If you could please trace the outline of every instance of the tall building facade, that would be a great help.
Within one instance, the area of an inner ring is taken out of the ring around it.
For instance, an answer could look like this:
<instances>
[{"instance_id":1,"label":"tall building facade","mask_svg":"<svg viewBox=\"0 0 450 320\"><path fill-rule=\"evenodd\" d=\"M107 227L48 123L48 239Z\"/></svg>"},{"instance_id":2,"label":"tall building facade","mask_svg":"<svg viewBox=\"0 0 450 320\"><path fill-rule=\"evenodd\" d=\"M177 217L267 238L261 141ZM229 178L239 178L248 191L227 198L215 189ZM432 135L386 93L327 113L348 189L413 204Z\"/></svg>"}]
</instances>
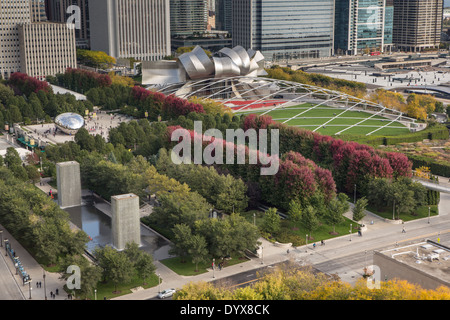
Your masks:
<instances>
[{"instance_id":1,"label":"tall building facade","mask_svg":"<svg viewBox=\"0 0 450 320\"><path fill-rule=\"evenodd\" d=\"M42 23L23 24L19 24L18 28L19 34L20 56L20 71L38 79L43 80L49 75L55 75L59 73L64 73L67 67L76 68L77 64L76 53L75 30L67 27L66 23L48 23Z\"/></svg>"},{"instance_id":2,"label":"tall building facade","mask_svg":"<svg viewBox=\"0 0 450 320\"><path fill-rule=\"evenodd\" d=\"M91 49L105 52L109 55L116 58L133 58L144 61L152 61L159 60L166 56L170 55L170 13L169 0L97 0L89 2L90 28Z\"/></svg>"},{"instance_id":3,"label":"tall building facade","mask_svg":"<svg viewBox=\"0 0 450 320\"><path fill-rule=\"evenodd\" d=\"M372 52L371 51L383 51L392 44L393 8L391 1L387 0L336 0L335 38L335 49L337 54L348 54L353 55Z\"/></svg>"},{"instance_id":4,"label":"tall building facade","mask_svg":"<svg viewBox=\"0 0 450 320\"><path fill-rule=\"evenodd\" d=\"M240 45L244 48L258 50L265 56L266 60L294 59L331 56L333 54L334 40L334 25L335 13L334 0L317 0L313 1L305 0L278 1L274 0L233 0L232 5L232 32L233 46Z\"/></svg>"},{"instance_id":5,"label":"tall building facade","mask_svg":"<svg viewBox=\"0 0 450 320\"><path fill-rule=\"evenodd\" d=\"M78 48L86 49L90 48L90 44L89 11L88 0L46 0L46 13L48 20L54 22L65 23L75 15L79 15L78 28L75 28L76 43ZM77 10L70 10L70 6L75 6Z\"/></svg>"},{"instance_id":6,"label":"tall building facade","mask_svg":"<svg viewBox=\"0 0 450 320\"><path fill-rule=\"evenodd\" d=\"M234 0L216 0L215 10L216 18L216 29L219 30L228 31L230 34L232 31L232 1Z\"/></svg>"},{"instance_id":7,"label":"tall building facade","mask_svg":"<svg viewBox=\"0 0 450 320\"><path fill-rule=\"evenodd\" d=\"M208 23L209 0L170 0L170 23L171 35L172 37L185 36L189 36L197 33L201 34L206 31Z\"/></svg>"},{"instance_id":8,"label":"tall building facade","mask_svg":"<svg viewBox=\"0 0 450 320\"><path fill-rule=\"evenodd\" d=\"M22 23L31 23L31 19L30 0L0 0L0 78L9 78L10 74L14 72L20 72L20 59L19 36L18 25Z\"/></svg>"},{"instance_id":9,"label":"tall building facade","mask_svg":"<svg viewBox=\"0 0 450 320\"><path fill-rule=\"evenodd\" d=\"M45 0L30 0L31 4L30 11L31 9L31 22L42 22L47 21L46 10L46 5Z\"/></svg>"},{"instance_id":10,"label":"tall building facade","mask_svg":"<svg viewBox=\"0 0 450 320\"><path fill-rule=\"evenodd\" d=\"M396 47L401 50L417 52L429 48L436 48L439 46L441 37L443 16L443 0L394 0L394 16L393 41Z\"/></svg>"},{"instance_id":11,"label":"tall building facade","mask_svg":"<svg viewBox=\"0 0 450 320\"><path fill-rule=\"evenodd\" d=\"M75 50L73 32L68 29L66 25L57 24L45 22L44 3L39 0L0 0L0 76L6 80L13 72L23 72L31 76L43 79L48 75L55 75L56 73L63 72L68 67L76 67Z\"/></svg>"}]
</instances>

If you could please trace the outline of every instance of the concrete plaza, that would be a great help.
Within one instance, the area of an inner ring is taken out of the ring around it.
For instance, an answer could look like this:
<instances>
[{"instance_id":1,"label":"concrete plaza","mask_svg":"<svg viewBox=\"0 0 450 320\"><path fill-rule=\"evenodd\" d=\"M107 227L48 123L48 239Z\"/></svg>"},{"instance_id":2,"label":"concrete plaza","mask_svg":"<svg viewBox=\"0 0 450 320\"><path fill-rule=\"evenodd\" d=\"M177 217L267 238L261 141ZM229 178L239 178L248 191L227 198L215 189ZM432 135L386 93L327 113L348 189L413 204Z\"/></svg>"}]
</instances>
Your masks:
<instances>
[{"instance_id":1,"label":"concrete plaza","mask_svg":"<svg viewBox=\"0 0 450 320\"><path fill-rule=\"evenodd\" d=\"M85 116L85 124L84 128L92 135L101 135L107 142L109 138L109 130L118 126L123 122L128 122L132 120L132 117L118 114L111 114L106 111L102 111L95 107L94 111L89 114L89 116ZM54 123L47 123L45 124L31 125L22 127L25 133L30 139L34 139L36 142L41 141L45 144L57 144L75 140L74 135L69 135L57 129Z\"/></svg>"}]
</instances>

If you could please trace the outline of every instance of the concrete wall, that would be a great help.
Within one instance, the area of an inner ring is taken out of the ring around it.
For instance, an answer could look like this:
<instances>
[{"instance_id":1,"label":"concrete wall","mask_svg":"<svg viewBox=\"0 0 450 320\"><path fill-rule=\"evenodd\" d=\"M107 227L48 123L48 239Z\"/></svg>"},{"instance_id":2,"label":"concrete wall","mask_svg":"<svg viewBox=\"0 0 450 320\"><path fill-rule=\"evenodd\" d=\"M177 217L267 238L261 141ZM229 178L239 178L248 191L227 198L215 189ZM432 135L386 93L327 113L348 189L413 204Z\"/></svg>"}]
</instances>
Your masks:
<instances>
[{"instance_id":1,"label":"concrete wall","mask_svg":"<svg viewBox=\"0 0 450 320\"><path fill-rule=\"evenodd\" d=\"M396 278L400 280L405 280L411 283L419 285L425 289L430 289L434 290L441 286L448 286L448 282L442 280L406 264L398 261L384 254L378 252L374 252L373 260L373 264L379 267L381 271L381 281L385 281L386 276L388 281Z\"/></svg>"},{"instance_id":2,"label":"concrete wall","mask_svg":"<svg viewBox=\"0 0 450 320\"><path fill-rule=\"evenodd\" d=\"M58 205L62 208L77 206L81 206L81 188L80 167L79 163L75 161L56 163L57 179L58 201Z\"/></svg>"},{"instance_id":3,"label":"concrete wall","mask_svg":"<svg viewBox=\"0 0 450 320\"><path fill-rule=\"evenodd\" d=\"M134 242L140 245L140 226L139 203L139 197L134 194L126 194L122 195L111 196L112 220L112 239L113 245L116 249L121 250L125 249L126 244Z\"/></svg>"}]
</instances>

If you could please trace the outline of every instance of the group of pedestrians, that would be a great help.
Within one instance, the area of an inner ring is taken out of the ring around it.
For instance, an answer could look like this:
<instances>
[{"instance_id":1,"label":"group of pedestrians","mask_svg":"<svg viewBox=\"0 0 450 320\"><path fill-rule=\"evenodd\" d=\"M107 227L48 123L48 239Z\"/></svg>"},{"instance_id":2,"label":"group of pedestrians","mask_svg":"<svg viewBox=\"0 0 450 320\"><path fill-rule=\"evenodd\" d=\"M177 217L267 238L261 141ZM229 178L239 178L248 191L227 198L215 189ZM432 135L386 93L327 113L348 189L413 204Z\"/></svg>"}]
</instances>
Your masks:
<instances>
[{"instance_id":1,"label":"group of pedestrians","mask_svg":"<svg viewBox=\"0 0 450 320\"><path fill-rule=\"evenodd\" d=\"M59 290L57 289L54 291L56 292L50 291L50 297L53 299L55 299L57 294L58 296L59 294ZM36 288L42 288L42 282L40 281L38 282L36 282Z\"/></svg>"}]
</instances>

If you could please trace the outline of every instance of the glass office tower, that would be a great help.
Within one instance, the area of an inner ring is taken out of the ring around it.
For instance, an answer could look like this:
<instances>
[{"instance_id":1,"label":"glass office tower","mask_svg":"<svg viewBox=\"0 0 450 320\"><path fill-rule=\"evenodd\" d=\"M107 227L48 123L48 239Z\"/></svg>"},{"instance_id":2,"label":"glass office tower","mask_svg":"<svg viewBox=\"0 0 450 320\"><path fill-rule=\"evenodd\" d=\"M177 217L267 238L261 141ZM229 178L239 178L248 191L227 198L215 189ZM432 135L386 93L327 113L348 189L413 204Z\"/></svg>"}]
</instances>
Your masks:
<instances>
[{"instance_id":1,"label":"glass office tower","mask_svg":"<svg viewBox=\"0 0 450 320\"><path fill-rule=\"evenodd\" d=\"M190 36L196 34L202 34L207 30L208 16L208 2L205 0L170 0L170 28L172 37L181 36Z\"/></svg>"},{"instance_id":2,"label":"glass office tower","mask_svg":"<svg viewBox=\"0 0 450 320\"><path fill-rule=\"evenodd\" d=\"M335 49L337 54L348 54L353 55L373 52L374 51L384 51L387 44L392 44L393 6L390 0L336 0L335 39Z\"/></svg>"},{"instance_id":3,"label":"glass office tower","mask_svg":"<svg viewBox=\"0 0 450 320\"><path fill-rule=\"evenodd\" d=\"M282 60L321 57L333 55L334 31L334 0L317 0L313 1L303 0L280 1L272 0L233 0L232 5L232 28L233 46L240 45L246 49L259 50L267 60Z\"/></svg>"}]
</instances>

